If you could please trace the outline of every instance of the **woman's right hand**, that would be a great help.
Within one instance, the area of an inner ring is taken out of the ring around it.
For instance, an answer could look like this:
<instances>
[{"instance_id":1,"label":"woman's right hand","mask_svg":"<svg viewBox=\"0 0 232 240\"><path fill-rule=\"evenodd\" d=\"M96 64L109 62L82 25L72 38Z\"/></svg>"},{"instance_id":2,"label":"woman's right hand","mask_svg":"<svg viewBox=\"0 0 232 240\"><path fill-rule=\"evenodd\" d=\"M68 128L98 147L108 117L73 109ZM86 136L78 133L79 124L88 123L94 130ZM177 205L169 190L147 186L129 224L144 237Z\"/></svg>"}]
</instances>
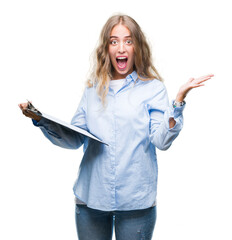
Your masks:
<instances>
[{"instance_id":1,"label":"woman's right hand","mask_svg":"<svg viewBox=\"0 0 232 240\"><path fill-rule=\"evenodd\" d=\"M31 118L37 121L38 123L41 119L41 117L32 112L31 112L27 110L28 108L28 103L22 103L18 105L20 109L21 109L23 114L27 117Z\"/></svg>"}]
</instances>

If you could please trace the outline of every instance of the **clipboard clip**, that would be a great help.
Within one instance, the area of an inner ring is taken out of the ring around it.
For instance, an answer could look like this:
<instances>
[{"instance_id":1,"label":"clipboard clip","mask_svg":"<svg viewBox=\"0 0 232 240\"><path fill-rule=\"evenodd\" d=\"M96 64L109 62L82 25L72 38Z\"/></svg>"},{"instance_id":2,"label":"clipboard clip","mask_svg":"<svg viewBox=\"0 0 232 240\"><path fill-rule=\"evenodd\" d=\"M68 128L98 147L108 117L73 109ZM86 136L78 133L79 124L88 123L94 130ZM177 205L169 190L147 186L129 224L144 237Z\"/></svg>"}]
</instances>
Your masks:
<instances>
[{"instance_id":1,"label":"clipboard clip","mask_svg":"<svg viewBox=\"0 0 232 240\"><path fill-rule=\"evenodd\" d=\"M28 100L27 99L28 104L27 109L28 110L39 115L43 115L42 114L39 110L34 107L32 103Z\"/></svg>"}]
</instances>

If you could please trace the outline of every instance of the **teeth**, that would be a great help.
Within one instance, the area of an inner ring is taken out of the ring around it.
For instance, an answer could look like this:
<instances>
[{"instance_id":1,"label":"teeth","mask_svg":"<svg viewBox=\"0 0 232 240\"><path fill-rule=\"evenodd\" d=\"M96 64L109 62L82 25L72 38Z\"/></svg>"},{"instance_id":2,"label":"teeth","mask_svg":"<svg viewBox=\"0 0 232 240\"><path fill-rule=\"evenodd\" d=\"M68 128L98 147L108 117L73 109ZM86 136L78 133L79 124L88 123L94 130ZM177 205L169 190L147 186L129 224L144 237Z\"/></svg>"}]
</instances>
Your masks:
<instances>
[{"instance_id":1,"label":"teeth","mask_svg":"<svg viewBox=\"0 0 232 240\"><path fill-rule=\"evenodd\" d=\"M125 57L117 57L117 59L128 59Z\"/></svg>"}]
</instances>

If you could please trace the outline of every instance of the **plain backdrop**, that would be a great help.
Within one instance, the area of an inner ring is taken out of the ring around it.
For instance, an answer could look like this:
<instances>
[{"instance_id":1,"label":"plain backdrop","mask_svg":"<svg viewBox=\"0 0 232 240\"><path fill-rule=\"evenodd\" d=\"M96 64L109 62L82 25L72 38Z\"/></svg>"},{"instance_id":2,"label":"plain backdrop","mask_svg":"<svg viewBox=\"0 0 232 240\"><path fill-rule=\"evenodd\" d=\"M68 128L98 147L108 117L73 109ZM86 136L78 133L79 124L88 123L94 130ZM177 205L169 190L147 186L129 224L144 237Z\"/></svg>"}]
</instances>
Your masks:
<instances>
[{"instance_id":1,"label":"plain backdrop","mask_svg":"<svg viewBox=\"0 0 232 240\"><path fill-rule=\"evenodd\" d=\"M0 177L0 239L6 240L21 239L27 240L52 239L77 239L74 216L74 196L72 190L82 156L83 150L67 150L52 145L43 135L39 129L33 126L30 119L23 117L17 103L25 102L28 98L40 110L68 122L70 121L77 107L83 91L90 64L90 57L96 45L102 26L111 15L119 12L130 15L139 23L152 47L154 63L163 78L168 91L170 100L174 99L180 86L190 78L212 73L216 76L206 83L204 87L192 90L186 98L186 107L184 113L184 128L169 150L163 152L158 151L159 174L157 204L157 219L153 239L158 240L195 240L216 239L231 240L232 208L231 185L232 181L231 146L231 65L232 47L231 24L232 18L229 0L190 0L114 1L26 0L1 0L0 5L0 63L1 105L0 132L1 136Z\"/></svg>"}]
</instances>

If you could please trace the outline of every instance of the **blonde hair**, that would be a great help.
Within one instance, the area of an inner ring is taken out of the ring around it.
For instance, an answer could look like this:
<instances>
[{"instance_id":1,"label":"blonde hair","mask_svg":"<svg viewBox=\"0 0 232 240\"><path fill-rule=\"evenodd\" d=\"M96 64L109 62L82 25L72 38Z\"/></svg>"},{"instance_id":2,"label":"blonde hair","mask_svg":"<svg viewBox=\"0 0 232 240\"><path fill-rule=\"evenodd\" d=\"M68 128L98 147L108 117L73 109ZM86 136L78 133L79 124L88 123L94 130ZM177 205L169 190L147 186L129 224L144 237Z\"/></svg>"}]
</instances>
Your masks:
<instances>
[{"instance_id":1,"label":"blonde hair","mask_svg":"<svg viewBox=\"0 0 232 240\"><path fill-rule=\"evenodd\" d=\"M100 35L98 47L96 49L93 61L93 65L92 70L90 77L87 82L87 87L92 87L96 84L96 89L99 96L104 106L105 101L109 88L109 83L112 78L113 72L113 67L111 63L108 48L109 50L109 44L110 34L112 30L116 25L121 24L128 28L131 34L132 39L134 46L135 61L134 64L134 70L136 70L139 79L143 81L150 80L156 78L161 81L163 80L154 66L152 62L151 52L150 48L142 31L140 27L134 19L129 16L125 15L114 15L108 19L103 27Z\"/></svg>"}]
</instances>

